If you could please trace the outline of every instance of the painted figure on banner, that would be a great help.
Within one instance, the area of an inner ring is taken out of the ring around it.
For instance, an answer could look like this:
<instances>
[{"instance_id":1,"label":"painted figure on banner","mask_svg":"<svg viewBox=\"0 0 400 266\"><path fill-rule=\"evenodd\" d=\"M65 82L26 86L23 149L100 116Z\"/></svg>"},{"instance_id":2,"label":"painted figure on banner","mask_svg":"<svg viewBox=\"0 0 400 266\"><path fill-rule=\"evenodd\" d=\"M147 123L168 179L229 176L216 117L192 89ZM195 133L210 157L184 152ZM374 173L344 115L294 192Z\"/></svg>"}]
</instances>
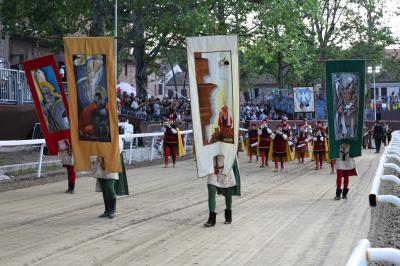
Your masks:
<instances>
[{"instance_id":1,"label":"painted figure on banner","mask_svg":"<svg viewBox=\"0 0 400 266\"><path fill-rule=\"evenodd\" d=\"M48 131L51 133L61 130L68 130L69 128L68 115L65 107L61 97L61 92L58 86L54 71L51 66L47 66L42 68L33 70L31 72L37 94Z\"/></svg>"},{"instance_id":2,"label":"painted figure on banner","mask_svg":"<svg viewBox=\"0 0 400 266\"><path fill-rule=\"evenodd\" d=\"M73 64L76 82L77 92L77 99L79 118L78 116L79 139L82 140L109 142L111 141L108 105L106 69L106 55L73 55Z\"/></svg>"},{"instance_id":3,"label":"painted figure on banner","mask_svg":"<svg viewBox=\"0 0 400 266\"><path fill-rule=\"evenodd\" d=\"M196 79L199 98L199 104L200 110L203 145L208 145L219 141L227 143L234 143L233 104L231 57L230 51L222 52L206 52L202 53L196 52L195 57Z\"/></svg>"},{"instance_id":4,"label":"painted figure on banner","mask_svg":"<svg viewBox=\"0 0 400 266\"><path fill-rule=\"evenodd\" d=\"M359 109L358 105L359 85L359 78L357 73L332 73L332 84L334 84L334 89L332 90L333 96L333 104L335 115L334 113L335 139L337 140L347 138L356 139L357 126L356 121L358 115Z\"/></svg>"},{"instance_id":5,"label":"painted figure on banner","mask_svg":"<svg viewBox=\"0 0 400 266\"><path fill-rule=\"evenodd\" d=\"M293 88L294 100L294 106L295 112L313 112L314 110L314 94L313 87L295 87Z\"/></svg>"}]
</instances>

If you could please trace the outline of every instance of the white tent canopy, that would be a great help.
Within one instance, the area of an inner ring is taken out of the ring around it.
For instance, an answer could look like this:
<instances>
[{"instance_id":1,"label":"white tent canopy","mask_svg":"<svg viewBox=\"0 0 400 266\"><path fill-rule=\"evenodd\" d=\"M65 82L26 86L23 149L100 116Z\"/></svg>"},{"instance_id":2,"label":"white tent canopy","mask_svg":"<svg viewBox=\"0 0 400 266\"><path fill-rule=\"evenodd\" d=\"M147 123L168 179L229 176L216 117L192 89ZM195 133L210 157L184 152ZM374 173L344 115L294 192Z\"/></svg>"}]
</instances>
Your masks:
<instances>
[{"instance_id":1,"label":"white tent canopy","mask_svg":"<svg viewBox=\"0 0 400 266\"><path fill-rule=\"evenodd\" d=\"M117 91L120 90L121 92L125 92L124 91L129 95L133 94L136 95L136 88L129 84L129 83L122 82L117 84Z\"/></svg>"}]
</instances>

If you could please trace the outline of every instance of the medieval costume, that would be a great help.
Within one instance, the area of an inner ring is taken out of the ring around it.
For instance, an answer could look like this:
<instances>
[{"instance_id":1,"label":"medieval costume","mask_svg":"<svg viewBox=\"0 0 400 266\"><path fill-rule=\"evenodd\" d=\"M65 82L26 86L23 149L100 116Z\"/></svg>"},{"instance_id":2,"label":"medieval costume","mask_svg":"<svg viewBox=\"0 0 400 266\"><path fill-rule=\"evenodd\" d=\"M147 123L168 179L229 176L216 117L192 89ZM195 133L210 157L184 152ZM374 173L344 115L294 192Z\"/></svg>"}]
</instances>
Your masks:
<instances>
[{"instance_id":1,"label":"medieval costume","mask_svg":"<svg viewBox=\"0 0 400 266\"><path fill-rule=\"evenodd\" d=\"M168 121L166 121L163 128L164 136L163 144L164 150L164 168L168 168L168 164L169 156L172 156L173 166L174 168L176 164L176 159L177 155L182 156L184 155L182 136L181 136L179 128L174 124L172 124Z\"/></svg>"},{"instance_id":2,"label":"medieval costume","mask_svg":"<svg viewBox=\"0 0 400 266\"><path fill-rule=\"evenodd\" d=\"M330 157L329 152L330 148L329 137L329 131L328 127L324 127L325 139L326 154L327 162L330 164L331 168L331 174L334 174L335 164L335 159L331 158Z\"/></svg>"},{"instance_id":3,"label":"medieval costume","mask_svg":"<svg viewBox=\"0 0 400 266\"><path fill-rule=\"evenodd\" d=\"M308 145L309 139L307 135L306 128L305 129L304 125L300 125L298 135L295 136L296 147L295 152L295 159L297 156L298 160L298 164L302 164L304 163L304 159L305 157L309 157Z\"/></svg>"},{"instance_id":4,"label":"medieval costume","mask_svg":"<svg viewBox=\"0 0 400 266\"><path fill-rule=\"evenodd\" d=\"M247 133L247 149L249 157L249 163L252 162L252 156L255 155L256 155L256 161L258 161L257 144L258 146L258 135L256 127L256 124L252 124L252 125L251 129L250 127Z\"/></svg>"},{"instance_id":5,"label":"medieval costume","mask_svg":"<svg viewBox=\"0 0 400 266\"><path fill-rule=\"evenodd\" d=\"M348 184L349 186L349 176L357 176L356 166L354 159L349 157L350 146L347 144L341 144L340 147L339 158L336 159L336 163L335 167L337 171L337 181L336 179L337 186L335 199L338 200L343 199L347 199L347 195L349 191ZM342 187L342 178L343 180L343 190Z\"/></svg>"},{"instance_id":6,"label":"medieval costume","mask_svg":"<svg viewBox=\"0 0 400 266\"><path fill-rule=\"evenodd\" d=\"M119 139L119 143L121 155L120 156L120 161L122 168L122 172L120 173L106 172L104 169L104 157L97 157L95 164L94 175L97 180L96 185L96 192L102 192L105 210L103 214L98 217L103 218L107 217L111 219L116 216L116 195L129 195L129 191L128 186L123 158L122 154L123 148L123 143L121 139Z\"/></svg>"},{"instance_id":7,"label":"medieval costume","mask_svg":"<svg viewBox=\"0 0 400 266\"><path fill-rule=\"evenodd\" d=\"M204 223L204 227L210 227L215 226L216 222L216 194L222 194L225 198L226 209L225 210L225 224L230 224L232 221L232 196L236 195L239 196L241 195L240 188L240 177L237 159L236 159L232 168L228 174L226 175L223 174L224 164L224 156L220 155L214 156L214 174L209 175L207 180L208 196L209 216L208 221Z\"/></svg>"},{"instance_id":8,"label":"medieval costume","mask_svg":"<svg viewBox=\"0 0 400 266\"><path fill-rule=\"evenodd\" d=\"M364 124L363 129L363 133L362 131L363 136L363 140L362 144L364 150L365 149L368 147L368 130L366 126Z\"/></svg>"},{"instance_id":9,"label":"medieval costume","mask_svg":"<svg viewBox=\"0 0 400 266\"><path fill-rule=\"evenodd\" d=\"M268 158L270 149L271 139L272 130L267 126L267 121L263 121L263 123L260 128L259 128L257 133L258 135L258 152L261 156L262 160L260 167L264 168L266 164L268 167Z\"/></svg>"},{"instance_id":10,"label":"medieval costume","mask_svg":"<svg viewBox=\"0 0 400 266\"><path fill-rule=\"evenodd\" d=\"M63 139L58 141L58 146L59 150L58 155L60 158L63 165L67 170L68 176L68 188L65 192L65 193L74 194L75 183L76 179L76 173L74 167L72 152L72 147L70 141L67 139Z\"/></svg>"},{"instance_id":11,"label":"medieval costume","mask_svg":"<svg viewBox=\"0 0 400 266\"><path fill-rule=\"evenodd\" d=\"M316 128L313 137L313 156L315 160L316 164L316 170L321 169L322 169L322 162L327 159L326 158L326 146L325 133L320 129L322 128Z\"/></svg>"},{"instance_id":12,"label":"medieval costume","mask_svg":"<svg viewBox=\"0 0 400 266\"><path fill-rule=\"evenodd\" d=\"M277 128L271 135L271 139L272 139L269 157L271 160L273 157L275 164L275 172L279 172L278 166L278 162L282 163L281 164L281 172L284 168L284 164L285 160L287 161L291 160L291 155L289 146L288 141L288 135L283 132L282 125L278 124Z\"/></svg>"}]
</instances>

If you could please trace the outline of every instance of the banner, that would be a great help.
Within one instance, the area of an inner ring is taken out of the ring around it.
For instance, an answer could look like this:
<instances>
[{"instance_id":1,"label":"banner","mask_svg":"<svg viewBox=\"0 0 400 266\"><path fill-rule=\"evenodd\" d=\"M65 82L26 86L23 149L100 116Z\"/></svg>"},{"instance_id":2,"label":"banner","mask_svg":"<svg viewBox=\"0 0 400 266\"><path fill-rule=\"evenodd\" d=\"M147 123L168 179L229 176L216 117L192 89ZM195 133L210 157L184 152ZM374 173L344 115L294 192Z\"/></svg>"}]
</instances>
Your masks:
<instances>
[{"instance_id":1,"label":"banner","mask_svg":"<svg viewBox=\"0 0 400 266\"><path fill-rule=\"evenodd\" d=\"M66 138L70 139L70 128L68 120L68 107L66 98L58 71L58 69L53 55L43 57L25 62L23 64L30 89L42 130L48 149L50 155L58 155L58 141Z\"/></svg>"},{"instance_id":2,"label":"banner","mask_svg":"<svg viewBox=\"0 0 400 266\"><path fill-rule=\"evenodd\" d=\"M314 88L312 87L293 87L294 111L295 112L314 112Z\"/></svg>"},{"instance_id":3,"label":"banner","mask_svg":"<svg viewBox=\"0 0 400 266\"><path fill-rule=\"evenodd\" d=\"M193 37L185 39L187 43L188 63L190 83L191 104L194 138L196 149L198 176L203 177L214 173L214 165L213 160L216 155L224 155L224 174L228 174L232 168L235 160L238 146L239 132L239 74L238 51L238 40L237 36L207 36L205 37Z\"/></svg>"},{"instance_id":4,"label":"banner","mask_svg":"<svg viewBox=\"0 0 400 266\"><path fill-rule=\"evenodd\" d=\"M90 156L99 156L103 157L105 163L104 167L107 172L121 172L121 166L119 162L118 118L117 114L115 69L114 54L114 47L113 38L95 37L87 37L83 38L64 38L64 42L70 113L71 135L76 171L87 171L91 169L91 165Z\"/></svg>"},{"instance_id":5,"label":"banner","mask_svg":"<svg viewBox=\"0 0 400 266\"><path fill-rule=\"evenodd\" d=\"M346 143L351 146L350 153L351 157L361 156L362 135L363 123L365 76L365 60L334 60L326 62L326 86L328 113L330 149L330 158L337 158L339 155L339 147L341 143Z\"/></svg>"}]
</instances>

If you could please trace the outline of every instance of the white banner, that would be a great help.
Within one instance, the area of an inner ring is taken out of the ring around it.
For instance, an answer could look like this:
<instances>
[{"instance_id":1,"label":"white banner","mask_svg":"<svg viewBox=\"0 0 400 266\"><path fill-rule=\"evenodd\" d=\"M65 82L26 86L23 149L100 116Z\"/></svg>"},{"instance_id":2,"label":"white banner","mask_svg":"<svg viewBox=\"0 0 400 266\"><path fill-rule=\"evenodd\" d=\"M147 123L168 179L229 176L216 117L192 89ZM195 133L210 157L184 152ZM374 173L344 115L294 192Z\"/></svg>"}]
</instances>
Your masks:
<instances>
[{"instance_id":1,"label":"white banner","mask_svg":"<svg viewBox=\"0 0 400 266\"><path fill-rule=\"evenodd\" d=\"M224 162L224 174L228 174L232 167L234 162L238 147L239 125L239 73L238 50L238 36L207 36L205 37L191 37L187 39L188 67L189 71L191 104L193 127L198 173L198 177L203 177L214 173L214 165L213 160L216 155L222 155L225 157Z\"/></svg>"},{"instance_id":2,"label":"white banner","mask_svg":"<svg viewBox=\"0 0 400 266\"><path fill-rule=\"evenodd\" d=\"M314 88L312 87L295 87L293 88L294 108L294 112L314 112Z\"/></svg>"}]
</instances>

